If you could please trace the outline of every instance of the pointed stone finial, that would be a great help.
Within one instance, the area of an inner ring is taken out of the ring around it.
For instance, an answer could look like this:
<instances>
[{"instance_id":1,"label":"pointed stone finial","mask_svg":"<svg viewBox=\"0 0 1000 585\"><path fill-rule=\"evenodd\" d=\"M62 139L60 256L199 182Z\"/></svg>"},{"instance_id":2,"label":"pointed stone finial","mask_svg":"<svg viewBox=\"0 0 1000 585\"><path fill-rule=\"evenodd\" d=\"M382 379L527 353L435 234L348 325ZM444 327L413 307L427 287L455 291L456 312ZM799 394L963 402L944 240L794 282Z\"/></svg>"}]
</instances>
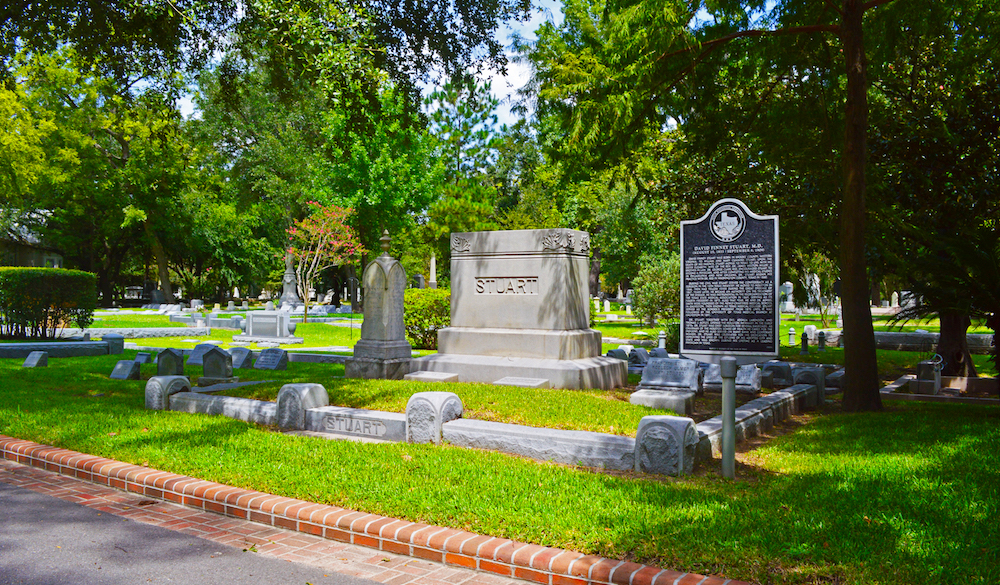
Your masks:
<instances>
[{"instance_id":1,"label":"pointed stone finial","mask_svg":"<svg viewBox=\"0 0 1000 585\"><path fill-rule=\"evenodd\" d=\"M381 242L381 247L383 251L383 255L388 257L391 242L391 238L387 229L383 231L383 234L379 241Z\"/></svg>"}]
</instances>

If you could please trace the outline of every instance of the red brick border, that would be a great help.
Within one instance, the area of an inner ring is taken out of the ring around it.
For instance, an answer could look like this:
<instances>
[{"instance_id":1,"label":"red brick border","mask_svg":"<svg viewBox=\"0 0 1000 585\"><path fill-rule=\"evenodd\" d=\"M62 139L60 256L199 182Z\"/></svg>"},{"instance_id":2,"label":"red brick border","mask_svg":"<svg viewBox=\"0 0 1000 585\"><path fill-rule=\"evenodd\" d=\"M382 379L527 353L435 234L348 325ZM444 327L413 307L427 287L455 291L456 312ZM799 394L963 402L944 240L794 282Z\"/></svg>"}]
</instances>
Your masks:
<instances>
[{"instance_id":1,"label":"red brick border","mask_svg":"<svg viewBox=\"0 0 1000 585\"><path fill-rule=\"evenodd\" d=\"M119 489L208 511L319 536L334 540L548 585L748 585L744 582L669 570L487 536L458 530L412 522L238 488L0 435L0 452L4 459Z\"/></svg>"}]
</instances>

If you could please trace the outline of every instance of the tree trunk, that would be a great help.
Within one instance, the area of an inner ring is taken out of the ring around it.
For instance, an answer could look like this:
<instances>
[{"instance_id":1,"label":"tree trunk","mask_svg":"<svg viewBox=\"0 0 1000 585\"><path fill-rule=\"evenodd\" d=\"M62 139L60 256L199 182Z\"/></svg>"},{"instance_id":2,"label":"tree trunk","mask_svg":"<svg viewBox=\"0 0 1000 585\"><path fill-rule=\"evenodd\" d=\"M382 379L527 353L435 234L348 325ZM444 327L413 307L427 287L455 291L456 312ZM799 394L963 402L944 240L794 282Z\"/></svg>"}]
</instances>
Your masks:
<instances>
[{"instance_id":1,"label":"tree trunk","mask_svg":"<svg viewBox=\"0 0 1000 585\"><path fill-rule=\"evenodd\" d=\"M870 307L869 288L865 254L866 190L866 135L868 124L866 65L862 25L864 10L861 0L844 0L841 36L846 64L847 93L845 117L845 139L843 159L844 187L841 211L841 269L845 351L845 381L843 408L849 412L881 410L876 352Z\"/></svg>"},{"instance_id":2,"label":"tree trunk","mask_svg":"<svg viewBox=\"0 0 1000 585\"><path fill-rule=\"evenodd\" d=\"M940 336L936 351L944 360L942 375L968 377L978 377L977 371L971 357L967 340L967 331L972 322L968 315L950 311L940 313Z\"/></svg>"},{"instance_id":3,"label":"tree trunk","mask_svg":"<svg viewBox=\"0 0 1000 585\"><path fill-rule=\"evenodd\" d=\"M165 302L170 303L173 299L173 292L171 284L170 285L168 262L165 250L159 238L153 229L149 221L145 221L145 231L150 241L151 247L157 266L157 274L160 285L160 289L164 296Z\"/></svg>"}]
</instances>

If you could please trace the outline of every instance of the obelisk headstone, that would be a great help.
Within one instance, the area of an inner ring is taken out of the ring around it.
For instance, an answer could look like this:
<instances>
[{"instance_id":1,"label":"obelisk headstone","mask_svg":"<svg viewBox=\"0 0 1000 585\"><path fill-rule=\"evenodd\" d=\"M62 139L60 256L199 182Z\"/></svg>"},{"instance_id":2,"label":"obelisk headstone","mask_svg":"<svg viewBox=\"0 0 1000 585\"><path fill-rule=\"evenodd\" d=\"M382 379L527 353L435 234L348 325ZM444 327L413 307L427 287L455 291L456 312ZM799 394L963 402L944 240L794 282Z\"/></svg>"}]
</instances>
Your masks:
<instances>
[{"instance_id":1,"label":"obelisk headstone","mask_svg":"<svg viewBox=\"0 0 1000 585\"><path fill-rule=\"evenodd\" d=\"M408 282L402 264L388 254L391 239L385 230L380 240L383 253L366 267L362 278L364 290L364 318L361 331L361 339L354 347L354 356L345 362L345 375L349 378L384 379L402 379L405 374L409 373L412 350L405 338L403 318L403 297Z\"/></svg>"}]
</instances>

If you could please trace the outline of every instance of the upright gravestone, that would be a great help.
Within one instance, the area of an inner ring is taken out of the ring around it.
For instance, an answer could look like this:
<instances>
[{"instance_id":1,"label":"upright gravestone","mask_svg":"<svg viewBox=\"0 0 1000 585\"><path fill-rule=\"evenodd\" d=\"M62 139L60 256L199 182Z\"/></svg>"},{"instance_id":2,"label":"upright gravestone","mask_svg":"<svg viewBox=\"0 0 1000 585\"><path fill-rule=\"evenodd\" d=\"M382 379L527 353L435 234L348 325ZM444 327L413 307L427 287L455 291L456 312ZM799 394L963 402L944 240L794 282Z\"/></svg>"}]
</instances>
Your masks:
<instances>
[{"instance_id":1,"label":"upright gravestone","mask_svg":"<svg viewBox=\"0 0 1000 585\"><path fill-rule=\"evenodd\" d=\"M345 361L345 377L350 378L383 379L402 379L410 370L412 348L405 338L403 319L403 299L407 281L405 271L400 263L388 254L391 239L385 230L380 240L383 253L367 266L363 274L363 283L365 295L364 310L360 341L355 345L353 356Z\"/></svg>"},{"instance_id":2,"label":"upright gravestone","mask_svg":"<svg viewBox=\"0 0 1000 585\"><path fill-rule=\"evenodd\" d=\"M590 328L589 288L590 236L585 232L567 229L545 229L460 233L451 233L451 325L438 331L438 354L412 360L411 369L458 374L460 381L493 382L510 377L547 380L553 388L612 388L623 385L627 377L627 365L620 360L602 356L601 333Z\"/></svg>"},{"instance_id":3,"label":"upright gravestone","mask_svg":"<svg viewBox=\"0 0 1000 585\"><path fill-rule=\"evenodd\" d=\"M169 348L161 351L156 355L157 371L157 376L184 376L184 371L183 352L177 349Z\"/></svg>"},{"instance_id":4,"label":"upright gravestone","mask_svg":"<svg viewBox=\"0 0 1000 585\"><path fill-rule=\"evenodd\" d=\"M227 311L234 311L235 309L235 302L231 300L227 302Z\"/></svg>"},{"instance_id":5,"label":"upright gravestone","mask_svg":"<svg viewBox=\"0 0 1000 585\"><path fill-rule=\"evenodd\" d=\"M134 360L139 363L142 364L148 363L152 363L152 354L145 352L138 352Z\"/></svg>"},{"instance_id":6,"label":"upright gravestone","mask_svg":"<svg viewBox=\"0 0 1000 585\"><path fill-rule=\"evenodd\" d=\"M681 316L680 349L682 355L705 362L717 362L724 356L734 356L740 363L760 362L779 355L778 280L778 216L760 216L753 213L738 199L723 199L716 202L701 219L681 222Z\"/></svg>"},{"instance_id":7,"label":"upright gravestone","mask_svg":"<svg viewBox=\"0 0 1000 585\"><path fill-rule=\"evenodd\" d=\"M197 344L187 359L187 366L203 366L203 357L208 350L217 347L212 344Z\"/></svg>"},{"instance_id":8,"label":"upright gravestone","mask_svg":"<svg viewBox=\"0 0 1000 585\"><path fill-rule=\"evenodd\" d=\"M273 370L283 370L287 369L288 358L286 350L278 348L267 348L262 350L254 365L254 369Z\"/></svg>"},{"instance_id":9,"label":"upright gravestone","mask_svg":"<svg viewBox=\"0 0 1000 585\"><path fill-rule=\"evenodd\" d=\"M133 360L119 360L116 364L110 376L111 379L120 380L140 380L140 368L141 364Z\"/></svg>"},{"instance_id":10,"label":"upright gravestone","mask_svg":"<svg viewBox=\"0 0 1000 585\"><path fill-rule=\"evenodd\" d=\"M229 350L229 352L232 357L232 364L234 369L252 368L252 351L245 347L234 347Z\"/></svg>"},{"instance_id":11,"label":"upright gravestone","mask_svg":"<svg viewBox=\"0 0 1000 585\"><path fill-rule=\"evenodd\" d=\"M210 386L216 384L238 382L238 378L233 376L233 371L232 356L225 350L218 347L212 347L203 355L203 366L204 376L198 379L198 386Z\"/></svg>"}]
</instances>

